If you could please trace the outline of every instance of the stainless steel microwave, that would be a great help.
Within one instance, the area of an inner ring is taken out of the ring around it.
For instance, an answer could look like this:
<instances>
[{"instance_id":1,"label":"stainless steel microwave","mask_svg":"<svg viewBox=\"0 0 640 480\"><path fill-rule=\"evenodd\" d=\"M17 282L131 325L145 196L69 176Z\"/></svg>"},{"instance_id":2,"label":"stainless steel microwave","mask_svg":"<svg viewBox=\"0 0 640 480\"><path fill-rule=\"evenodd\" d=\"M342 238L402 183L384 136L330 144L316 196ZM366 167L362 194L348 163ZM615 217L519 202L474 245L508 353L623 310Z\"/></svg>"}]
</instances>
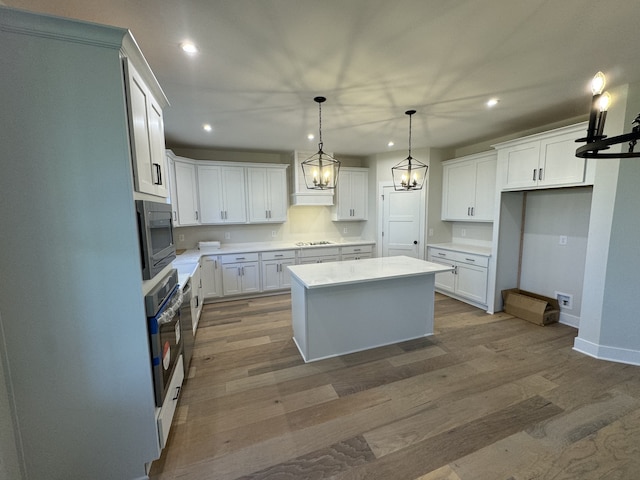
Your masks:
<instances>
[{"instance_id":1,"label":"stainless steel microwave","mask_svg":"<svg viewBox=\"0 0 640 480\"><path fill-rule=\"evenodd\" d=\"M136 200L136 208L140 242L143 279L147 280L151 279L176 258L176 251L173 234L173 226L171 205L157 202Z\"/></svg>"}]
</instances>

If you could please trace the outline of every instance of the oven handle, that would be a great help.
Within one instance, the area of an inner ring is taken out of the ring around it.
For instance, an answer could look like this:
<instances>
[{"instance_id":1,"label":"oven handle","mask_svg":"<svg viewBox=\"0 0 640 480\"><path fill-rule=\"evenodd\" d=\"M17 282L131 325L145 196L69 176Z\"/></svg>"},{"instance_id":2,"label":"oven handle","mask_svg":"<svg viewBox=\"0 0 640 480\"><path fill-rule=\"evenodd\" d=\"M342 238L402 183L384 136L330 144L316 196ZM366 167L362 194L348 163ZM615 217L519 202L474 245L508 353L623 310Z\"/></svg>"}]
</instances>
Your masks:
<instances>
[{"instance_id":1,"label":"oven handle","mask_svg":"<svg viewBox=\"0 0 640 480\"><path fill-rule=\"evenodd\" d=\"M168 323L173 320L175 316L180 310L183 298L183 294L182 290L178 289L162 313L157 317L157 321L159 325L163 324Z\"/></svg>"}]
</instances>

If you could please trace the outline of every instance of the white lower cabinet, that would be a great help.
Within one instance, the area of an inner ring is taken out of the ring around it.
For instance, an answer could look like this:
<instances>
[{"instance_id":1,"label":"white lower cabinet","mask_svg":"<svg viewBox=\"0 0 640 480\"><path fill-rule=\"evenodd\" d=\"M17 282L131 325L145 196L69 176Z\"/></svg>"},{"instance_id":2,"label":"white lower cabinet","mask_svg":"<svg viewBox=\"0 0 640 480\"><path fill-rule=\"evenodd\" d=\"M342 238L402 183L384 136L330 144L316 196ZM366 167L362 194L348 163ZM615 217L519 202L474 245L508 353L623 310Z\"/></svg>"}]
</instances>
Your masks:
<instances>
[{"instance_id":1,"label":"white lower cabinet","mask_svg":"<svg viewBox=\"0 0 640 480\"><path fill-rule=\"evenodd\" d=\"M454 251L428 247L428 261L453 267L452 271L435 274L435 285L438 290L475 305L487 306L487 289L488 257L461 251Z\"/></svg>"},{"instance_id":2,"label":"white lower cabinet","mask_svg":"<svg viewBox=\"0 0 640 480\"><path fill-rule=\"evenodd\" d=\"M266 291L286 289L291 287L291 281L290 274L287 267L295 264L295 250L285 251L263 252L261 256L262 290Z\"/></svg>"},{"instance_id":3,"label":"white lower cabinet","mask_svg":"<svg viewBox=\"0 0 640 480\"><path fill-rule=\"evenodd\" d=\"M195 335L203 305L202 284L202 270L201 263L199 263L197 268L192 276L191 281L192 289L191 308L193 328L193 333Z\"/></svg>"},{"instance_id":4,"label":"white lower cabinet","mask_svg":"<svg viewBox=\"0 0 640 480\"><path fill-rule=\"evenodd\" d=\"M220 259L222 266L222 276L223 296L260 292L260 283L258 253L245 253L247 254L227 255L221 255Z\"/></svg>"},{"instance_id":5,"label":"white lower cabinet","mask_svg":"<svg viewBox=\"0 0 640 480\"><path fill-rule=\"evenodd\" d=\"M302 248L299 254L299 264L322 263L335 262L340 261L340 247L322 247L318 248Z\"/></svg>"},{"instance_id":6,"label":"white lower cabinet","mask_svg":"<svg viewBox=\"0 0 640 480\"><path fill-rule=\"evenodd\" d=\"M223 295L222 288L222 273L221 264L218 256L207 255L202 257L200 261L201 266L202 292L203 300L220 297Z\"/></svg>"},{"instance_id":7,"label":"white lower cabinet","mask_svg":"<svg viewBox=\"0 0 640 480\"><path fill-rule=\"evenodd\" d=\"M158 434L161 450L165 447L174 415L179 400L179 396L184 378L183 356L181 354L176 363L173 375L167 391L166 397L162 406L157 412L157 422Z\"/></svg>"},{"instance_id":8,"label":"white lower cabinet","mask_svg":"<svg viewBox=\"0 0 640 480\"><path fill-rule=\"evenodd\" d=\"M345 246L341 248L341 260L343 261L364 259L368 258L372 258L373 254L373 249L372 245L359 245L357 246Z\"/></svg>"}]
</instances>

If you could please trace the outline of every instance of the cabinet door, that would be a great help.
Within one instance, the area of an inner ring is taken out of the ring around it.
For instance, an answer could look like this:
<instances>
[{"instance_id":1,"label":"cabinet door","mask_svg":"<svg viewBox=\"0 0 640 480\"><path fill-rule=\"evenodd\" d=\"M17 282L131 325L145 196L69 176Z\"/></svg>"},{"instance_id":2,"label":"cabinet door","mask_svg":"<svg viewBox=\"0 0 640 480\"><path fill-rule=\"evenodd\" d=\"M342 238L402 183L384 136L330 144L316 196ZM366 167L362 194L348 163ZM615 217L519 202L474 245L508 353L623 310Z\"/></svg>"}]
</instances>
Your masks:
<instances>
[{"instance_id":1,"label":"cabinet door","mask_svg":"<svg viewBox=\"0 0 640 480\"><path fill-rule=\"evenodd\" d=\"M222 185L223 199L224 223L246 223L247 219L246 202L244 167L222 167Z\"/></svg>"},{"instance_id":2,"label":"cabinet door","mask_svg":"<svg viewBox=\"0 0 640 480\"><path fill-rule=\"evenodd\" d=\"M173 207L177 212L177 225L183 226L188 225L194 225L199 224L197 186L195 165L177 160L174 163L174 177L176 188L176 192L175 199L172 199Z\"/></svg>"},{"instance_id":3,"label":"cabinet door","mask_svg":"<svg viewBox=\"0 0 640 480\"><path fill-rule=\"evenodd\" d=\"M576 148L575 139L575 132L570 134L560 135L547 139L541 141L541 160L540 165L541 175L537 186L550 186L577 183L583 182L585 177L586 163L585 159L576 157L575 152Z\"/></svg>"},{"instance_id":4,"label":"cabinet door","mask_svg":"<svg viewBox=\"0 0 640 480\"><path fill-rule=\"evenodd\" d=\"M342 168L339 173L338 183L336 188L335 209L335 220L351 220L352 201L352 188L351 184L352 174L349 170Z\"/></svg>"},{"instance_id":5,"label":"cabinet door","mask_svg":"<svg viewBox=\"0 0 640 480\"><path fill-rule=\"evenodd\" d=\"M129 120L129 131L134 174L135 190L138 192L161 196L166 198L167 194L165 175L166 167L162 110L156 101L143 80L131 62L126 59L124 60L127 91L127 105Z\"/></svg>"},{"instance_id":6,"label":"cabinet door","mask_svg":"<svg viewBox=\"0 0 640 480\"><path fill-rule=\"evenodd\" d=\"M471 218L471 209L474 205L476 181L476 162L462 162L451 165L445 165L443 175L444 180L443 191L443 205L442 220L467 220Z\"/></svg>"},{"instance_id":7,"label":"cabinet door","mask_svg":"<svg viewBox=\"0 0 640 480\"><path fill-rule=\"evenodd\" d=\"M351 173L351 198L352 220L367 220L368 214L367 204L368 202L368 172L364 171L355 171Z\"/></svg>"},{"instance_id":8,"label":"cabinet door","mask_svg":"<svg viewBox=\"0 0 640 480\"><path fill-rule=\"evenodd\" d=\"M281 281L280 285L282 289L291 288L291 275L289 269L286 267L295 265L295 260L291 259L292 260L285 260L281 261L280 265L280 271Z\"/></svg>"},{"instance_id":9,"label":"cabinet door","mask_svg":"<svg viewBox=\"0 0 640 480\"><path fill-rule=\"evenodd\" d=\"M163 113L160 106L151 95L148 96L149 104L148 112L149 116L149 137L151 156L152 175L155 175L155 190L153 194L167 198L168 194L167 182L168 184L165 150L165 143L163 117Z\"/></svg>"},{"instance_id":10,"label":"cabinet door","mask_svg":"<svg viewBox=\"0 0 640 480\"><path fill-rule=\"evenodd\" d=\"M263 168L247 168L248 202L249 222L256 223L269 222L269 212L267 173L267 169Z\"/></svg>"},{"instance_id":11,"label":"cabinet door","mask_svg":"<svg viewBox=\"0 0 640 480\"><path fill-rule=\"evenodd\" d=\"M467 264L458 263L456 271L456 293L464 297L482 304L486 304L487 286L487 269Z\"/></svg>"},{"instance_id":12,"label":"cabinet door","mask_svg":"<svg viewBox=\"0 0 640 480\"><path fill-rule=\"evenodd\" d=\"M240 265L241 271L241 288L243 293L260 292L260 287L259 266L258 262L248 262Z\"/></svg>"},{"instance_id":13,"label":"cabinet door","mask_svg":"<svg viewBox=\"0 0 640 480\"><path fill-rule=\"evenodd\" d=\"M435 287L441 290L453 293L455 290L455 275L453 271L448 272L435 273ZM455 266L455 262L451 262L441 261L435 258L432 258L428 261L435 263L447 266L448 267Z\"/></svg>"},{"instance_id":14,"label":"cabinet door","mask_svg":"<svg viewBox=\"0 0 640 480\"><path fill-rule=\"evenodd\" d=\"M287 218L287 209L288 205L287 190L287 185L286 170L282 169L268 168L267 173L269 222L286 222Z\"/></svg>"},{"instance_id":15,"label":"cabinet door","mask_svg":"<svg viewBox=\"0 0 640 480\"><path fill-rule=\"evenodd\" d=\"M476 167L475 201L472 212L472 219L476 221L493 221L494 217L496 190L496 176L497 160L495 157L490 159L478 161Z\"/></svg>"},{"instance_id":16,"label":"cabinet door","mask_svg":"<svg viewBox=\"0 0 640 480\"><path fill-rule=\"evenodd\" d=\"M222 296L221 281L221 266L217 256L204 256L201 260L202 280L203 290L202 292L204 299L210 298L214 298Z\"/></svg>"},{"instance_id":17,"label":"cabinet door","mask_svg":"<svg viewBox=\"0 0 640 480\"><path fill-rule=\"evenodd\" d=\"M505 183L502 188L509 189L514 189L530 187L537 185L538 177L538 165L540 153L540 141L535 141L499 151L499 158L501 158L501 168L505 168Z\"/></svg>"},{"instance_id":18,"label":"cabinet door","mask_svg":"<svg viewBox=\"0 0 640 480\"><path fill-rule=\"evenodd\" d=\"M197 174L198 194L200 210L200 223L205 224L212 224L223 223L224 209L222 198L222 176L221 167L217 166L205 166L199 165L197 168Z\"/></svg>"},{"instance_id":19,"label":"cabinet door","mask_svg":"<svg viewBox=\"0 0 640 480\"><path fill-rule=\"evenodd\" d=\"M262 261L262 286L264 291L272 290L276 290L280 288L280 276L279 271L280 261L273 260L269 261Z\"/></svg>"},{"instance_id":20,"label":"cabinet door","mask_svg":"<svg viewBox=\"0 0 640 480\"><path fill-rule=\"evenodd\" d=\"M222 264L222 274L223 292L224 296L238 294L242 292L240 264Z\"/></svg>"}]
</instances>

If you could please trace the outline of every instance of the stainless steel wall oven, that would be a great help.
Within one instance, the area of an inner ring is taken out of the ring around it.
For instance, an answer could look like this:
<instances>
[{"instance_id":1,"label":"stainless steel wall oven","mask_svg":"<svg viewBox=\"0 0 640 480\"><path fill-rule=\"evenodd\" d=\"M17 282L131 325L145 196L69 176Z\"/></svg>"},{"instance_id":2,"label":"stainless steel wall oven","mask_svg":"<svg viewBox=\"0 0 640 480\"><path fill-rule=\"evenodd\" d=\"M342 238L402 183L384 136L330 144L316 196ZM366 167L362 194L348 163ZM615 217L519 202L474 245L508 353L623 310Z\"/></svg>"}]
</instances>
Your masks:
<instances>
[{"instance_id":1,"label":"stainless steel wall oven","mask_svg":"<svg viewBox=\"0 0 640 480\"><path fill-rule=\"evenodd\" d=\"M145 296L145 304L150 343L151 368L153 372L155 399L157 407L162 405L168 392L168 388L179 358L182 353L183 343L180 318L180 309L183 301L182 294L177 282L177 271L175 269ZM177 397L179 394L179 390L170 394Z\"/></svg>"}]
</instances>

